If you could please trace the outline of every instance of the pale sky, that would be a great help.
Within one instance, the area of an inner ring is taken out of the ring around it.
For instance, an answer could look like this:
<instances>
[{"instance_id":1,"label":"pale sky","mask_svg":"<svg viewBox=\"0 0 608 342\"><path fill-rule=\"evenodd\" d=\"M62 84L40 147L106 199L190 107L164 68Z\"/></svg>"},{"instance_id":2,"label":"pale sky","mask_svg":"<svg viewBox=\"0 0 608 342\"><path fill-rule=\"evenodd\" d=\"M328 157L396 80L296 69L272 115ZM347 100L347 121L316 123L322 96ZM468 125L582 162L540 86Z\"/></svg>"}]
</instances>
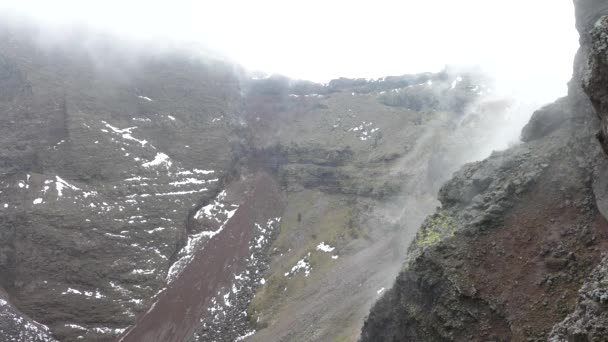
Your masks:
<instances>
[{"instance_id":1,"label":"pale sky","mask_svg":"<svg viewBox=\"0 0 608 342\"><path fill-rule=\"evenodd\" d=\"M0 8L28 13L37 19L61 24L77 22L139 38L182 40L199 42L249 69L281 74L294 78L325 82L340 76L374 78L390 75L440 70L446 65L478 65L496 77L503 93L516 92L521 96L529 95L547 102L565 93L572 70L572 60L578 44L578 35L575 30L572 0L403 0L399 1L385 0L362 1L328 0L291 1L287 0L228 0L206 1L184 0L159 1L145 0L53 0L0 0Z\"/></svg>"}]
</instances>

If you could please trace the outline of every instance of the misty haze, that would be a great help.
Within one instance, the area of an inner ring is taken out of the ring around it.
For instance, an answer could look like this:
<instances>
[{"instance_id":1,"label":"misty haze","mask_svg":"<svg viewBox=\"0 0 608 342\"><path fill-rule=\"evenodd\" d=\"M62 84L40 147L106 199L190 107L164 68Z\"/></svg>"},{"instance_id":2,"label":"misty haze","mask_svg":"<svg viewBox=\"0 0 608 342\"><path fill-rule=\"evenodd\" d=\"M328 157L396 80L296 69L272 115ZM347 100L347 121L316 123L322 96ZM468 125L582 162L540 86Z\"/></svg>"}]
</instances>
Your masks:
<instances>
[{"instance_id":1,"label":"misty haze","mask_svg":"<svg viewBox=\"0 0 608 342\"><path fill-rule=\"evenodd\" d=\"M7 0L0 2L0 342L110 341L114 342L309 341L332 342L463 341L608 342L608 0L465 1L245 1L199 2L190 0L150 1Z\"/></svg>"}]
</instances>

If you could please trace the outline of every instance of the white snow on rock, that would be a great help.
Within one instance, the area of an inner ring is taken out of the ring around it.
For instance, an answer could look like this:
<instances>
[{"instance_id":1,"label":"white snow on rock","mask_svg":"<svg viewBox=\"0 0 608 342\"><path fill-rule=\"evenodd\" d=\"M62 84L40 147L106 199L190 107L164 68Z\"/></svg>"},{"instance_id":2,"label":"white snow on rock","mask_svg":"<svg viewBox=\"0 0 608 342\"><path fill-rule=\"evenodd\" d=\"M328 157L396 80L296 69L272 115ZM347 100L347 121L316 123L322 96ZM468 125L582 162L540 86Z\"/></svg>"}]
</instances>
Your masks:
<instances>
[{"instance_id":1,"label":"white snow on rock","mask_svg":"<svg viewBox=\"0 0 608 342\"><path fill-rule=\"evenodd\" d=\"M105 126L113 131L113 132L121 135L123 139L135 141L141 144L142 147L146 145L148 141L144 140L140 140L132 136L132 130L138 128L135 126L122 129L113 126L109 124L105 121L101 121Z\"/></svg>"},{"instance_id":2,"label":"white snow on rock","mask_svg":"<svg viewBox=\"0 0 608 342\"><path fill-rule=\"evenodd\" d=\"M62 197L64 188L68 188L74 191L77 191L82 189L70 184L58 176L56 176L56 181L55 183L58 197Z\"/></svg>"},{"instance_id":3,"label":"white snow on rock","mask_svg":"<svg viewBox=\"0 0 608 342\"><path fill-rule=\"evenodd\" d=\"M451 89L455 89L455 88L458 84L458 83L462 82L463 78L459 76L452 82L451 87Z\"/></svg>"},{"instance_id":4,"label":"white snow on rock","mask_svg":"<svg viewBox=\"0 0 608 342\"><path fill-rule=\"evenodd\" d=\"M124 239L128 239L128 237L123 235L108 233L104 233L104 235L111 237L119 238Z\"/></svg>"},{"instance_id":5,"label":"white snow on rock","mask_svg":"<svg viewBox=\"0 0 608 342\"><path fill-rule=\"evenodd\" d=\"M335 250L335 247L333 247L324 243L325 242L321 242L318 246L317 244L316 250L328 253L330 253Z\"/></svg>"},{"instance_id":6,"label":"white snow on rock","mask_svg":"<svg viewBox=\"0 0 608 342\"><path fill-rule=\"evenodd\" d=\"M139 274L148 275L155 274L153 273L157 270L153 269L149 270L139 269L135 269L130 273L135 274Z\"/></svg>"},{"instance_id":7,"label":"white snow on rock","mask_svg":"<svg viewBox=\"0 0 608 342\"><path fill-rule=\"evenodd\" d=\"M129 182L134 181L149 180L149 178L138 176L136 177L132 177L124 180L124 181Z\"/></svg>"},{"instance_id":8,"label":"white snow on rock","mask_svg":"<svg viewBox=\"0 0 608 342\"><path fill-rule=\"evenodd\" d=\"M206 174L211 174L215 172L214 170L203 170L193 169L193 172L199 174L208 175Z\"/></svg>"},{"instance_id":9,"label":"white snow on rock","mask_svg":"<svg viewBox=\"0 0 608 342\"><path fill-rule=\"evenodd\" d=\"M165 228L161 227L156 228L151 230L148 230L147 233L150 234L157 232L159 232L165 230Z\"/></svg>"},{"instance_id":10,"label":"white snow on rock","mask_svg":"<svg viewBox=\"0 0 608 342\"><path fill-rule=\"evenodd\" d=\"M208 190L207 188L203 188L198 190L184 191L173 192L163 193L156 193L155 196L174 196L192 194L197 193L204 192ZM147 196L141 195L139 196L144 197L146 197Z\"/></svg>"},{"instance_id":11,"label":"white snow on rock","mask_svg":"<svg viewBox=\"0 0 608 342\"><path fill-rule=\"evenodd\" d=\"M245 334L236 338L235 341L236 342L242 341L251 336L255 334L255 331L250 331Z\"/></svg>"},{"instance_id":12,"label":"white snow on rock","mask_svg":"<svg viewBox=\"0 0 608 342\"><path fill-rule=\"evenodd\" d=\"M69 287L66 291L62 292L62 295L68 294L72 294L83 295L81 294L83 293L78 290L70 288Z\"/></svg>"},{"instance_id":13,"label":"white snow on rock","mask_svg":"<svg viewBox=\"0 0 608 342\"><path fill-rule=\"evenodd\" d=\"M62 295L71 294L79 295L83 295L87 297L93 297L97 299L101 299L106 297L103 295L97 289L95 292L91 291L86 291L82 292L78 290L72 288L68 288L66 291L62 292Z\"/></svg>"},{"instance_id":14,"label":"white snow on rock","mask_svg":"<svg viewBox=\"0 0 608 342\"><path fill-rule=\"evenodd\" d=\"M7 324L8 331L0 330L0 339L3 341L27 342L31 341L46 342L58 342L51 335L50 329L46 326L35 321L26 320L21 314L19 314L4 300L0 298L0 319Z\"/></svg>"},{"instance_id":15,"label":"white snow on rock","mask_svg":"<svg viewBox=\"0 0 608 342\"><path fill-rule=\"evenodd\" d=\"M180 252L180 257L171 267L168 272L167 277L168 282L172 282L185 267L193 257L196 250L200 243L212 238L221 232L227 223L233 216L238 209L238 205L225 203L226 195L227 195L225 190L220 192L211 204L203 207L193 216L196 221L204 217L204 218L215 221L219 223L219 227L217 230L207 231L203 231L189 237L187 242Z\"/></svg>"},{"instance_id":16,"label":"white snow on rock","mask_svg":"<svg viewBox=\"0 0 608 342\"><path fill-rule=\"evenodd\" d=\"M40 204L44 201L43 200L42 198L38 198L34 200L33 203L34 204Z\"/></svg>"},{"instance_id":17,"label":"white snow on rock","mask_svg":"<svg viewBox=\"0 0 608 342\"><path fill-rule=\"evenodd\" d=\"M148 118L132 118L133 121L144 122L152 122L152 120Z\"/></svg>"},{"instance_id":18,"label":"white snow on rock","mask_svg":"<svg viewBox=\"0 0 608 342\"><path fill-rule=\"evenodd\" d=\"M65 324L65 326L70 328L79 330L88 331L88 329L84 327L74 324Z\"/></svg>"},{"instance_id":19,"label":"white snow on rock","mask_svg":"<svg viewBox=\"0 0 608 342\"><path fill-rule=\"evenodd\" d=\"M102 122L105 126L109 128L114 132L119 134L130 133L128 134L132 133L132 130L138 128L135 126L122 129L115 127L109 124L105 121L102 121Z\"/></svg>"},{"instance_id":20,"label":"white snow on rock","mask_svg":"<svg viewBox=\"0 0 608 342\"><path fill-rule=\"evenodd\" d=\"M142 166L146 168L154 167L162 165L165 165L168 169L172 164L172 163L169 157L169 156L164 153L157 153L157 154L153 160L149 162L144 163Z\"/></svg>"},{"instance_id":21,"label":"white snow on rock","mask_svg":"<svg viewBox=\"0 0 608 342\"><path fill-rule=\"evenodd\" d=\"M379 295L385 291L385 288L384 287L382 288L377 291L377 295Z\"/></svg>"},{"instance_id":22,"label":"white snow on rock","mask_svg":"<svg viewBox=\"0 0 608 342\"><path fill-rule=\"evenodd\" d=\"M250 303L257 288L264 285L266 281L263 277L263 272L258 272L261 267L268 268L268 260L263 257L264 251L270 246L270 237L276 230L281 217L269 218L265 224L254 223L256 228L254 237L249 245L251 255L245 259L247 266L240 274L235 274L231 288L228 292L221 290L210 300L210 304L207 309L208 315L202 319L199 328L204 328L204 335L198 335L199 340L215 340L220 336L226 336L221 328L228 325L241 328L233 332L238 334L229 335L231 341L240 341L254 334L255 330L246 329L242 330L242 327L248 326L249 318L246 310ZM261 246L254 241L259 240L260 235L267 237Z\"/></svg>"},{"instance_id":23,"label":"white snow on rock","mask_svg":"<svg viewBox=\"0 0 608 342\"><path fill-rule=\"evenodd\" d=\"M140 140L136 138L134 138L131 134L127 133L125 134L123 134L122 137L127 140L130 140L135 141L141 144L142 147L146 145L147 143L147 141L145 140Z\"/></svg>"},{"instance_id":24,"label":"white snow on rock","mask_svg":"<svg viewBox=\"0 0 608 342\"><path fill-rule=\"evenodd\" d=\"M361 141L365 141L371 138L373 134L379 131L379 128L373 128L373 122L370 122L362 121L360 125L349 129L348 128L347 132L355 132L357 138L361 140Z\"/></svg>"},{"instance_id":25,"label":"white snow on rock","mask_svg":"<svg viewBox=\"0 0 608 342\"><path fill-rule=\"evenodd\" d=\"M221 222L221 216L225 215L227 220L231 218L238 209L238 205L231 205L232 210L227 209L227 205L224 202L227 194L225 190L220 192L214 201L198 210L196 214L194 215L194 219L199 219L203 217L210 219L214 219L218 222Z\"/></svg>"},{"instance_id":26,"label":"white snow on rock","mask_svg":"<svg viewBox=\"0 0 608 342\"><path fill-rule=\"evenodd\" d=\"M171 116L172 115L167 115L167 116L170 120L175 121L176 120L175 117Z\"/></svg>"},{"instance_id":27,"label":"white snow on rock","mask_svg":"<svg viewBox=\"0 0 608 342\"><path fill-rule=\"evenodd\" d=\"M119 329L119 328L114 329L106 327L97 327L93 328L93 332L94 331L101 334L109 334L116 335L120 334L126 330L126 328Z\"/></svg>"},{"instance_id":28,"label":"white snow on rock","mask_svg":"<svg viewBox=\"0 0 608 342\"><path fill-rule=\"evenodd\" d=\"M303 271L306 277L308 277L312 269L312 268L308 260L309 256L310 258L310 253L308 253L307 256L300 260L291 268L290 272L285 273L284 276L287 277L293 275L294 275L299 272Z\"/></svg>"},{"instance_id":29,"label":"white snow on rock","mask_svg":"<svg viewBox=\"0 0 608 342\"><path fill-rule=\"evenodd\" d=\"M180 186L190 184L204 184L208 182L205 180L201 180L193 178L187 178L187 179L180 181L171 182L168 184L175 186Z\"/></svg>"},{"instance_id":30,"label":"white snow on rock","mask_svg":"<svg viewBox=\"0 0 608 342\"><path fill-rule=\"evenodd\" d=\"M150 98L145 96L140 96L142 95L138 96L138 98L151 102L154 101Z\"/></svg>"}]
</instances>

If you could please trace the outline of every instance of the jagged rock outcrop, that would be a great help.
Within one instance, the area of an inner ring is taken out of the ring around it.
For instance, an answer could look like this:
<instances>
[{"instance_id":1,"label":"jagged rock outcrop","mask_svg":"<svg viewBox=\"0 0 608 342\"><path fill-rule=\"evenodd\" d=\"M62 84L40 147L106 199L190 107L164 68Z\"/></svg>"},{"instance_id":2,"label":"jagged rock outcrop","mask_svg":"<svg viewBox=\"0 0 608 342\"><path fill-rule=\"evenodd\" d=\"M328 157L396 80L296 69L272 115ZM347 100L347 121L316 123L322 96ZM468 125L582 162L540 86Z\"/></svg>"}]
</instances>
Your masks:
<instances>
[{"instance_id":1,"label":"jagged rock outcrop","mask_svg":"<svg viewBox=\"0 0 608 342\"><path fill-rule=\"evenodd\" d=\"M571 341L604 341L608 336L608 296L607 292L608 274L608 260L605 256L600 263L592 272L589 277L579 291L579 296L577 306L574 312L569 315L560 323L554 327L548 340L552 342Z\"/></svg>"},{"instance_id":2,"label":"jagged rock outcrop","mask_svg":"<svg viewBox=\"0 0 608 342\"><path fill-rule=\"evenodd\" d=\"M608 73L608 17L604 17L608 12L608 5L603 4L599 1L576 1L577 7L577 28L579 29L582 54L586 60L581 61L584 63L582 78L582 82L583 88L588 95L601 121L600 131L597 137L605 151L608 151L608 93L606 89Z\"/></svg>"},{"instance_id":3,"label":"jagged rock outcrop","mask_svg":"<svg viewBox=\"0 0 608 342\"><path fill-rule=\"evenodd\" d=\"M608 251L608 223L606 219L606 158L595 138L596 131L605 150L606 90L608 80L604 74L606 55L606 19L599 19L608 12L605 1L575 1L578 28L581 35L581 47L575 59L573 78L569 85L569 96L537 111L522 132L523 144L492 156L484 161L466 166L440 190L441 209L426 220L410 248L407 261L393 288L384 295L370 312L362 332L362 341L512 341L606 341L605 310L601 295L605 290L603 253Z\"/></svg>"},{"instance_id":4,"label":"jagged rock outcrop","mask_svg":"<svg viewBox=\"0 0 608 342\"><path fill-rule=\"evenodd\" d=\"M580 34L581 48L579 52L580 57L583 61L578 70L581 75L583 89L590 99L600 120L600 126L597 136L604 153L608 151L606 122L608 117L606 88L608 81L606 70L608 66L608 51L606 47L608 40L608 5L600 1L575 1L577 12L577 27ZM561 322L554 327L549 340L554 341L605 341L608 335L606 329L606 316L608 312L603 294L607 289L605 279L608 274L606 267L606 257L590 274L584 285L579 289L577 304L574 310ZM606 177L608 170L606 156L598 158L593 184L594 196L599 210L604 217L608 217L608 187L606 183Z\"/></svg>"},{"instance_id":5,"label":"jagged rock outcrop","mask_svg":"<svg viewBox=\"0 0 608 342\"><path fill-rule=\"evenodd\" d=\"M574 111L571 110L572 106L569 102L569 98L565 97L534 112L530 120L522 130L521 139L523 142L527 142L545 137L561 127L569 124L567 120L573 119Z\"/></svg>"},{"instance_id":6,"label":"jagged rock outcrop","mask_svg":"<svg viewBox=\"0 0 608 342\"><path fill-rule=\"evenodd\" d=\"M375 306L364 325L362 341L458 341L467 340L480 341L543 340L554 325L572 308L572 299L583 280L595 264L606 245L606 223L594 203L590 179L593 162L600 155L598 149L589 149L595 125L581 121L579 125L562 127L549 137L495 154L486 160L464 167L440 191L441 210L426 220L409 250L408 259L393 288Z\"/></svg>"}]
</instances>

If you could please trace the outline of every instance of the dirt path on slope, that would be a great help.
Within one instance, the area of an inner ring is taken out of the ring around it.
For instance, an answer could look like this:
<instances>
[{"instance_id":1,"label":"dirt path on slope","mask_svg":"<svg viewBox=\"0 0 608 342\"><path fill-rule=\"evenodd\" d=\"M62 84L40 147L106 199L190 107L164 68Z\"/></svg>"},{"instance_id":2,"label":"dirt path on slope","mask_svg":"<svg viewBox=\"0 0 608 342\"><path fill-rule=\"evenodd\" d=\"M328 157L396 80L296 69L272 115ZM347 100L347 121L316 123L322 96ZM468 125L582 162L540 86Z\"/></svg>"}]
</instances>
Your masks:
<instances>
[{"instance_id":1,"label":"dirt path on slope","mask_svg":"<svg viewBox=\"0 0 608 342\"><path fill-rule=\"evenodd\" d=\"M187 339L193 332L213 296L223 287L229 285L234 275L244 268L244 261L249 253L249 243L253 235L254 223L273 217L280 216L282 208L279 188L272 178L263 172L253 177L253 187L245 196L243 202L235 214L227 223L223 231L211 239L202 250L198 251L191 262L157 299L150 309L138 318L136 324L118 338L118 342L181 342Z\"/></svg>"}]
</instances>

